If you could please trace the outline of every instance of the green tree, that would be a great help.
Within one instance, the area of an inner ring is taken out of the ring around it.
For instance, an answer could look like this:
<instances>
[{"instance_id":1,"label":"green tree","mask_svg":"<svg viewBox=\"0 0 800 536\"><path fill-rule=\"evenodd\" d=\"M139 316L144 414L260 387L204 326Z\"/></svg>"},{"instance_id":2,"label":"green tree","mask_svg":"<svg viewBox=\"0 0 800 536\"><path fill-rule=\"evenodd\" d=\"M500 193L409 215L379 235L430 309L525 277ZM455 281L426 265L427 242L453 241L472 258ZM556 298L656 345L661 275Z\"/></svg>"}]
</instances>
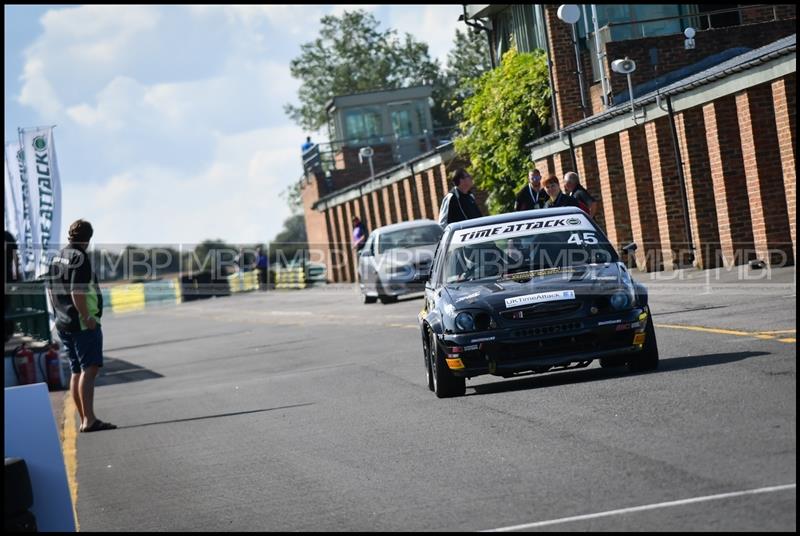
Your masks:
<instances>
[{"instance_id":1,"label":"green tree","mask_svg":"<svg viewBox=\"0 0 800 536\"><path fill-rule=\"evenodd\" d=\"M474 84L482 75L491 70L491 64L489 47L485 34L469 30L463 31L456 29L453 47L448 54L445 72L434 94L434 99L437 104L434 109L434 115L442 113L437 109L441 108L445 115L440 121L445 121L449 124L456 124L463 120L462 108L464 100L474 93Z\"/></svg>"},{"instance_id":2,"label":"green tree","mask_svg":"<svg viewBox=\"0 0 800 536\"><path fill-rule=\"evenodd\" d=\"M464 119L460 126L463 135L455 140L455 147L458 154L471 160L470 170L479 189L489 192L488 206L492 214L512 210L516 190L524 183L531 165L529 151L524 145L544 134L550 109L548 74L544 53L538 50L530 53L518 53L513 47L503 57L499 67L483 75L474 85L474 95L467 97L463 105Z\"/></svg>"},{"instance_id":3,"label":"green tree","mask_svg":"<svg viewBox=\"0 0 800 536\"><path fill-rule=\"evenodd\" d=\"M277 234L274 240L270 244L269 253L270 261L272 264L295 260L299 261L304 256L304 251L308 248L305 224L305 219L303 214L295 214L285 220L283 229Z\"/></svg>"},{"instance_id":4,"label":"green tree","mask_svg":"<svg viewBox=\"0 0 800 536\"><path fill-rule=\"evenodd\" d=\"M299 125L309 131L317 131L327 123L325 104L334 96L366 91L394 89L424 84L431 85L437 82L440 76L439 62L430 58L427 44L417 41L407 32L401 39L395 30L378 30L379 23L373 15L362 10L344 12L341 18L330 14L321 19L320 37L301 46L301 55L290 62L290 70L293 77L302 81L298 96L301 103L299 107L287 104L283 107L287 115Z\"/></svg>"}]
</instances>

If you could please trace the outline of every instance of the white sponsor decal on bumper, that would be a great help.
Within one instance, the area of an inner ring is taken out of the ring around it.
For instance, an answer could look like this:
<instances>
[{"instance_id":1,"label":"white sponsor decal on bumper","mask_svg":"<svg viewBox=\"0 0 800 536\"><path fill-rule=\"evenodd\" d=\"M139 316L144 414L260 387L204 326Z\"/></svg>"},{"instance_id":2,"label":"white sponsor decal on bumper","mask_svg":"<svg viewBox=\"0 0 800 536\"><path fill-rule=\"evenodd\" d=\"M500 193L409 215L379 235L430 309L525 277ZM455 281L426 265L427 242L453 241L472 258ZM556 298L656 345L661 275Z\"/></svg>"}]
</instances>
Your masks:
<instances>
[{"instance_id":1,"label":"white sponsor decal on bumper","mask_svg":"<svg viewBox=\"0 0 800 536\"><path fill-rule=\"evenodd\" d=\"M575 299L575 295L574 290L566 290L564 291L558 291L541 293L521 296L505 299L505 305L508 308L534 303L538 303L552 301Z\"/></svg>"}]
</instances>

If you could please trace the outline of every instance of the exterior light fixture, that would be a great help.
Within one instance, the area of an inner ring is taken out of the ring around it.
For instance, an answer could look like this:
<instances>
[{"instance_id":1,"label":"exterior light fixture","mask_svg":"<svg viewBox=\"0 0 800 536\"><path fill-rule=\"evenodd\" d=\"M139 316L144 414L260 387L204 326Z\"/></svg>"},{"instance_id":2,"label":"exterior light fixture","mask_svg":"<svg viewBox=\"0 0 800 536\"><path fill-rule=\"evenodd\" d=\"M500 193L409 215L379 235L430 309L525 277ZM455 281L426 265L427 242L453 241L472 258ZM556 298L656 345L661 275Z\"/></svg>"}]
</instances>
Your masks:
<instances>
[{"instance_id":1,"label":"exterior light fixture","mask_svg":"<svg viewBox=\"0 0 800 536\"><path fill-rule=\"evenodd\" d=\"M684 30L684 34L686 38L684 42L686 50L690 50L695 48L695 42L694 38L696 34L695 28L688 27Z\"/></svg>"},{"instance_id":2,"label":"exterior light fixture","mask_svg":"<svg viewBox=\"0 0 800 536\"><path fill-rule=\"evenodd\" d=\"M374 151L372 147L368 146L360 148L358 155L359 155L359 163L363 164L363 159L365 158L368 160L370 168L370 175L371 179L374 179L374 174L373 161Z\"/></svg>"},{"instance_id":3,"label":"exterior light fixture","mask_svg":"<svg viewBox=\"0 0 800 536\"><path fill-rule=\"evenodd\" d=\"M636 69L636 65L635 61L627 57L623 59L618 59L613 61L611 65L613 71L620 74L625 74L627 78L632 117L636 119L634 104L634 98L631 75Z\"/></svg>"}]
</instances>

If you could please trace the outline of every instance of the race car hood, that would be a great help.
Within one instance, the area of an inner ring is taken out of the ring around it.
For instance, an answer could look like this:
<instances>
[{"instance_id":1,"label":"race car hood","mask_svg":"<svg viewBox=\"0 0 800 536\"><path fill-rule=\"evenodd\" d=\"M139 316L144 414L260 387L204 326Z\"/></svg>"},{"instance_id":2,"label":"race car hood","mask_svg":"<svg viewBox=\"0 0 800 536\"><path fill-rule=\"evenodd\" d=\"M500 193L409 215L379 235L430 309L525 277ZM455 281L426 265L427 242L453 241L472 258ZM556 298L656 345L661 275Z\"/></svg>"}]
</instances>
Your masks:
<instances>
[{"instance_id":1,"label":"race car hood","mask_svg":"<svg viewBox=\"0 0 800 536\"><path fill-rule=\"evenodd\" d=\"M584 265L566 268L558 268L513 274L504 278L446 285L445 289L455 310L470 309L483 309L499 313L508 310L529 306L546 301L580 300L589 301L600 295L607 295L620 288L632 288L630 276L622 264L618 263Z\"/></svg>"}]
</instances>

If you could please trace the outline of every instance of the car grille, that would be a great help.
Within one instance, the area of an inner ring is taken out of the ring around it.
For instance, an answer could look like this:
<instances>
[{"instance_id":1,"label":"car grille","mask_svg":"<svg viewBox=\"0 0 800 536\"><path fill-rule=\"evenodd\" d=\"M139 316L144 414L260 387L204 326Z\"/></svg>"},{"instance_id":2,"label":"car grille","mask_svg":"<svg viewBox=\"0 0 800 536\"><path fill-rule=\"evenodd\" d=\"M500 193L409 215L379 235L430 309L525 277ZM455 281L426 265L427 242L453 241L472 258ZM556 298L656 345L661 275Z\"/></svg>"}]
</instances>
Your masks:
<instances>
[{"instance_id":1,"label":"car grille","mask_svg":"<svg viewBox=\"0 0 800 536\"><path fill-rule=\"evenodd\" d=\"M578 335L557 337L522 343L503 343L498 345L497 356L498 361L511 361L522 359L554 357L564 354L571 354L587 352L594 350L610 350L627 347L632 344L632 334L628 332L622 332L607 336L600 337L592 333Z\"/></svg>"}]
</instances>

